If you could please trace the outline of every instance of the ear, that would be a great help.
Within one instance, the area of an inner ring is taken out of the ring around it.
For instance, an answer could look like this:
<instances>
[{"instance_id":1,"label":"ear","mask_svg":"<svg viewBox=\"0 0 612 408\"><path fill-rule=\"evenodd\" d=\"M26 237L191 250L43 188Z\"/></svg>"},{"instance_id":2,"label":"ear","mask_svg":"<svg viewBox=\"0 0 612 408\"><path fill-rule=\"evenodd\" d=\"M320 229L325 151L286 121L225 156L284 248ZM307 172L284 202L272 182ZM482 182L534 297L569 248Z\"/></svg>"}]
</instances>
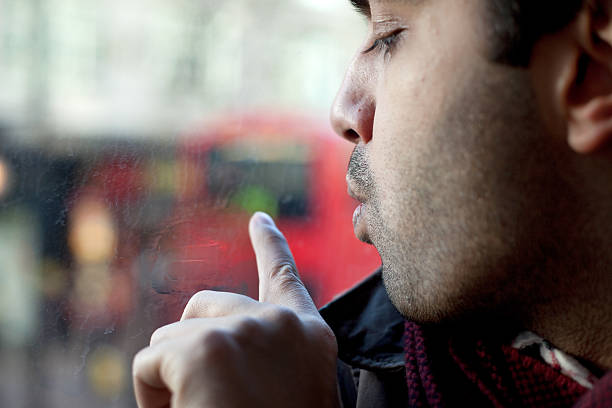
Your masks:
<instances>
[{"instance_id":1,"label":"ear","mask_svg":"<svg viewBox=\"0 0 612 408\"><path fill-rule=\"evenodd\" d=\"M576 152L585 154L601 151L612 139L612 0L585 0L585 4L575 21L574 40L576 40L576 51L567 80L563 97L568 123L568 143Z\"/></svg>"}]
</instances>

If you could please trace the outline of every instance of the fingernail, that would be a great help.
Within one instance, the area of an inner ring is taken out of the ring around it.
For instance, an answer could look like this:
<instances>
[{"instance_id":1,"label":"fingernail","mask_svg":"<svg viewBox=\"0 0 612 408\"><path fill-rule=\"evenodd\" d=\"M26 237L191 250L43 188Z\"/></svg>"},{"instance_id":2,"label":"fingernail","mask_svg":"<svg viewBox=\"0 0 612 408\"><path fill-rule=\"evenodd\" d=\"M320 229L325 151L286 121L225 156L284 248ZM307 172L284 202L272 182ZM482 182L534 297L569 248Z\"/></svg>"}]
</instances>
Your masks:
<instances>
[{"instance_id":1,"label":"fingernail","mask_svg":"<svg viewBox=\"0 0 612 408\"><path fill-rule=\"evenodd\" d=\"M258 223L262 223L270 225L275 225L274 221L273 220L267 213L261 212L255 212L253 216L254 221Z\"/></svg>"}]
</instances>

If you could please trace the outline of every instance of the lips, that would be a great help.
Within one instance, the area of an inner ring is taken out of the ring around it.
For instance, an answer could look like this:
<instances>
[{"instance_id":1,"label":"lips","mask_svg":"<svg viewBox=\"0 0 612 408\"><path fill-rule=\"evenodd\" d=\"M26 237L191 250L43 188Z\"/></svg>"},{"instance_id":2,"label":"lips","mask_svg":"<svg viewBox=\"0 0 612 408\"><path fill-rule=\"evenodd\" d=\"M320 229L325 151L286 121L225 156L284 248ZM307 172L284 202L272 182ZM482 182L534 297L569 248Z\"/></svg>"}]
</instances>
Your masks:
<instances>
[{"instance_id":1,"label":"lips","mask_svg":"<svg viewBox=\"0 0 612 408\"><path fill-rule=\"evenodd\" d=\"M362 215L364 208L364 204L361 204L357 206L353 214L353 221L354 229L361 221Z\"/></svg>"},{"instance_id":2,"label":"lips","mask_svg":"<svg viewBox=\"0 0 612 408\"><path fill-rule=\"evenodd\" d=\"M356 208L353 214L353 219L352 217L354 232L357 238L363 242L371 244L371 243L367 226L366 217L367 205L365 204L365 200L361 194L355 192L354 185L351 181L347 174L347 191L349 195L360 203Z\"/></svg>"},{"instance_id":3,"label":"lips","mask_svg":"<svg viewBox=\"0 0 612 408\"><path fill-rule=\"evenodd\" d=\"M355 183L351 180L349 175L347 174L346 178L347 188L347 192L349 196L358 201L361 203L365 203L366 200L365 200L355 187Z\"/></svg>"}]
</instances>

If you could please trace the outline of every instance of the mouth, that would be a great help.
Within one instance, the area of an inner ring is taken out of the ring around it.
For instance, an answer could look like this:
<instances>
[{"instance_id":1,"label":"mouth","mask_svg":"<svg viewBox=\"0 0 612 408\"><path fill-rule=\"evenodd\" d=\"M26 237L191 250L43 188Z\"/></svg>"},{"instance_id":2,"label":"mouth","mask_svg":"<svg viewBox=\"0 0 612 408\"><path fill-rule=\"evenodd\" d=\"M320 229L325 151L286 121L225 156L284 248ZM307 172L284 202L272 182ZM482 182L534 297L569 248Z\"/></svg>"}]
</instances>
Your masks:
<instances>
[{"instance_id":1,"label":"mouth","mask_svg":"<svg viewBox=\"0 0 612 408\"><path fill-rule=\"evenodd\" d=\"M372 244L370 240L366 219L367 205L361 195L355 191L354 186L347 174L347 189L348 195L354 199L359 202L359 203L355 210L354 210L352 219L355 236L360 240L365 243Z\"/></svg>"},{"instance_id":2,"label":"mouth","mask_svg":"<svg viewBox=\"0 0 612 408\"><path fill-rule=\"evenodd\" d=\"M357 187L356 184L351 178L348 173L346 176L347 192L349 196L361 203L365 203L365 199Z\"/></svg>"}]
</instances>

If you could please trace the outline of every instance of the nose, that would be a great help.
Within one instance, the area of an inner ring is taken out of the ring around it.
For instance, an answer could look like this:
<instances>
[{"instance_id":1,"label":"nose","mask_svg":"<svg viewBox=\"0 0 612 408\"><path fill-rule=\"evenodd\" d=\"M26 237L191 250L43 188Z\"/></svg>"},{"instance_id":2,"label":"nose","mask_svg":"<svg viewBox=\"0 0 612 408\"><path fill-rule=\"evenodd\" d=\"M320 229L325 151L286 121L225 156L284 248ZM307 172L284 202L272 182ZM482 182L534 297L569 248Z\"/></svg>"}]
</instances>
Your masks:
<instances>
[{"instance_id":1,"label":"nose","mask_svg":"<svg viewBox=\"0 0 612 408\"><path fill-rule=\"evenodd\" d=\"M367 144L372 138L376 104L372 87L374 82L372 73L357 64L359 57L358 55L353 61L346 72L345 77L331 108L330 119L334 131L340 136L356 144L360 142Z\"/></svg>"}]
</instances>

